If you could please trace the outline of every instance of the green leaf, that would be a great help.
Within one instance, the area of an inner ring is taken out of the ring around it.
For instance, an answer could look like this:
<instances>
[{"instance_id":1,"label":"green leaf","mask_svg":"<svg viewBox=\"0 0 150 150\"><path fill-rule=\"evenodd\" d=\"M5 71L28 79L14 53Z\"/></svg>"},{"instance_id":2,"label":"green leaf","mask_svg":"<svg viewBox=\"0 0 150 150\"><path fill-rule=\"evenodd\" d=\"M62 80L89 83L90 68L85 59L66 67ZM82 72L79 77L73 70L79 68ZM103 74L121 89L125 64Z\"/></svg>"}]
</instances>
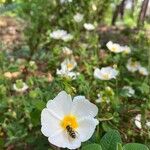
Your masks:
<instances>
[{"instance_id":1,"label":"green leaf","mask_svg":"<svg viewBox=\"0 0 150 150\"><path fill-rule=\"evenodd\" d=\"M37 110L33 110L30 115L31 117L31 121L34 126L35 126L39 125L40 121L40 116L41 112Z\"/></svg>"},{"instance_id":2,"label":"green leaf","mask_svg":"<svg viewBox=\"0 0 150 150\"><path fill-rule=\"evenodd\" d=\"M136 143L131 143L127 144L123 146L123 150L149 150L147 146L142 144Z\"/></svg>"},{"instance_id":3,"label":"green leaf","mask_svg":"<svg viewBox=\"0 0 150 150\"><path fill-rule=\"evenodd\" d=\"M149 92L149 88L150 88L148 84L144 83L139 87L139 88L143 94L148 94Z\"/></svg>"},{"instance_id":4,"label":"green leaf","mask_svg":"<svg viewBox=\"0 0 150 150\"><path fill-rule=\"evenodd\" d=\"M89 144L87 145L82 147L81 150L102 150L101 146L98 144Z\"/></svg>"},{"instance_id":5,"label":"green leaf","mask_svg":"<svg viewBox=\"0 0 150 150\"><path fill-rule=\"evenodd\" d=\"M119 142L117 145L117 150L123 150L122 146Z\"/></svg>"},{"instance_id":6,"label":"green leaf","mask_svg":"<svg viewBox=\"0 0 150 150\"><path fill-rule=\"evenodd\" d=\"M108 132L102 137L102 138L100 142L100 146L101 145L103 150L116 150L117 146L118 143L122 143L120 135L118 131L116 130L112 130Z\"/></svg>"},{"instance_id":7,"label":"green leaf","mask_svg":"<svg viewBox=\"0 0 150 150\"><path fill-rule=\"evenodd\" d=\"M45 103L43 101L39 100L37 102L36 100L35 106L37 109L41 111L45 106Z\"/></svg>"}]
</instances>

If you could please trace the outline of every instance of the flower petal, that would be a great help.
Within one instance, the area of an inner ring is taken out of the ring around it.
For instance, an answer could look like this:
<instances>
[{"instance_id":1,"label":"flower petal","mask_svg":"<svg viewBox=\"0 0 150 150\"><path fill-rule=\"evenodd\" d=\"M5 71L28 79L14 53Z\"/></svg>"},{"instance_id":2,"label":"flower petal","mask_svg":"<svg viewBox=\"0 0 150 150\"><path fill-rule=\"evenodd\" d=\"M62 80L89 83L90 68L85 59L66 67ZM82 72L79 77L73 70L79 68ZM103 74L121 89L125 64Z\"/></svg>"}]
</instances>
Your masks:
<instances>
[{"instance_id":1,"label":"flower petal","mask_svg":"<svg viewBox=\"0 0 150 150\"><path fill-rule=\"evenodd\" d=\"M48 138L49 142L59 147L71 149L75 149L80 147L81 146L81 142L79 138L71 139L71 136L70 138L66 131L63 131L61 132L56 135L52 137L50 137Z\"/></svg>"},{"instance_id":2,"label":"flower petal","mask_svg":"<svg viewBox=\"0 0 150 150\"><path fill-rule=\"evenodd\" d=\"M78 117L76 118L80 117L80 118L89 116L91 117L95 117L97 115L98 111L98 109L96 105L92 103L88 100L83 97L83 99L79 99L81 100L75 98L73 101L71 113L76 116Z\"/></svg>"},{"instance_id":3,"label":"flower petal","mask_svg":"<svg viewBox=\"0 0 150 150\"><path fill-rule=\"evenodd\" d=\"M94 132L96 127L96 124L97 126L99 122L97 121L99 120L89 117L84 117L86 118L82 118L82 119L78 121L79 125L78 129L77 130L78 133L80 137L81 142L88 141L86 140L90 139Z\"/></svg>"},{"instance_id":4,"label":"flower petal","mask_svg":"<svg viewBox=\"0 0 150 150\"><path fill-rule=\"evenodd\" d=\"M96 78L100 78L100 76L101 72L99 68L96 68L94 71L94 77Z\"/></svg>"},{"instance_id":5,"label":"flower petal","mask_svg":"<svg viewBox=\"0 0 150 150\"><path fill-rule=\"evenodd\" d=\"M41 128L41 132L47 137L54 135L56 131L60 131L61 129L59 123L60 119L59 121L50 111L49 113L49 110L45 108L45 110L44 108L41 114L41 123L42 127Z\"/></svg>"},{"instance_id":6,"label":"flower petal","mask_svg":"<svg viewBox=\"0 0 150 150\"><path fill-rule=\"evenodd\" d=\"M86 99L85 96L79 95L77 96L76 97L75 95L74 100L79 100Z\"/></svg>"},{"instance_id":7,"label":"flower petal","mask_svg":"<svg viewBox=\"0 0 150 150\"><path fill-rule=\"evenodd\" d=\"M48 110L54 114L56 115L56 113L58 118L59 116L59 119L62 119L64 116L65 115L70 113L72 103L71 96L69 95L64 91L60 92L53 100L48 101L47 106Z\"/></svg>"}]
</instances>

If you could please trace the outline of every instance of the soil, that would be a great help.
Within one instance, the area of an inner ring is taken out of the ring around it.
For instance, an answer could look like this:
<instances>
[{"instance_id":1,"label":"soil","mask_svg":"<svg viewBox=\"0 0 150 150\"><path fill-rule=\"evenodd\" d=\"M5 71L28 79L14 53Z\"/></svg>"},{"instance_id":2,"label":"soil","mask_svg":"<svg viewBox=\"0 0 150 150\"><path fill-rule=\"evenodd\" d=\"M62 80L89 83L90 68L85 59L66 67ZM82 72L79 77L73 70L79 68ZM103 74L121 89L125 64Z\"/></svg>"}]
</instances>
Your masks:
<instances>
[{"instance_id":1,"label":"soil","mask_svg":"<svg viewBox=\"0 0 150 150\"><path fill-rule=\"evenodd\" d=\"M22 45L24 41L23 31L25 27L24 22L21 20L15 17L5 16L0 16L0 50L13 50L17 47L18 47Z\"/></svg>"}]
</instances>

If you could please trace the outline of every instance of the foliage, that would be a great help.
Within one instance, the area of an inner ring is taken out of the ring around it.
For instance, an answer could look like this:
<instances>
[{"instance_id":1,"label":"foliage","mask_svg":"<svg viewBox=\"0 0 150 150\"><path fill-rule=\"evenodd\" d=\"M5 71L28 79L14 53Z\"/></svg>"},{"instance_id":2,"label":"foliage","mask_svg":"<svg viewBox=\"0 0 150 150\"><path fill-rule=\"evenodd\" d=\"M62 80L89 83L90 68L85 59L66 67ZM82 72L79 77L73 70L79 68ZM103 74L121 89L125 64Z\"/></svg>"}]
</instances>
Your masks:
<instances>
[{"instance_id":1,"label":"foliage","mask_svg":"<svg viewBox=\"0 0 150 150\"><path fill-rule=\"evenodd\" d=\"M150 71L150 53L149 49L150 43L149 35L143 30L139 31L129 28L133 22L128 23L128 28L117 30L117 35L113 32L112 36L110 28L105 24L108 36L103 38L103 34L99 34L99 24L107 23L110 18L112 10L111 4L115 1L103 0L91 0L85 1L75 0L63 4L58 0L14 0L13 5L18 7L12 13L23 20L26 27L24 33L25 37L25 41L21 46L12 51L6 50L0 52L0 97L1 101L0 108L0 149L5 149L12 145L14 146L14 149L35 149L39 150L48 149L50 146L48 141L42 134L40 130L41 125L40 120L41 111L45 106L48 100L53 99L59 91L64 90L73 96L78 95L83 95L98 106L99 110L98 119L100 123L93 136L88 142L83 143L81 150L93 149L98 150L135 150L139 149L147 150L150 145L149 139L150 137L150 128L146 124L150 119L149 115L150 111L150 82L149 75L145 76L141 75L138 71L133 73L127 70L127 66L128 59L132 58ZM73 57L78 64L74 70L80 74L74 79L67 76L59 76L56 69L60 69L62 61L69 58ZM95 68L100 68L110 66L119 71L119 75L114 79L107 81L96 79L93 74ZM129 54L121 53L116 54L109 51L105 44L111 40L117 42L121 45L128 45L132 51ZM73 39L69 41L56 40L49 36L54 30L62 29L73 35ZM28 89L23 92L14 91L14 85L19 82L28 84ZM135 116L140 113L142 117L141 121L142 129L138 128L135 124ZM76 13L80 13L84 15L83 19L80 23L75 22L73 18ZM92 23L96 29L92 31L87 31L83 25L85 23ZM123 89L124 86L130 86L135 90L135 94L129 96L128 90ZM63 53L64 46L69 48L74 52L69 56ZM115 5L120 1L116 0ZM131 19L127 14L126 18ZM13 4L9 3L8 6Z\"/></svg>"},{"instance_id":2,"label":"foliage","mask_svg":"<svg viewBox=\"0 0 150 150\"><path fill-rule=\"evenodd\" d=\"M100 142L100 144L87 144L86 146L82 146L84 147L80 150L92 150L90 149L97 150L114 150L112 149L117 150L148 150L148 147L142 144L134 143L125 144L122 148L121 144L122 142L121 143L121 138L119 134L116 130L111 130L113 131L110 131L103 136Z\"/></svg>"}]
</instances>

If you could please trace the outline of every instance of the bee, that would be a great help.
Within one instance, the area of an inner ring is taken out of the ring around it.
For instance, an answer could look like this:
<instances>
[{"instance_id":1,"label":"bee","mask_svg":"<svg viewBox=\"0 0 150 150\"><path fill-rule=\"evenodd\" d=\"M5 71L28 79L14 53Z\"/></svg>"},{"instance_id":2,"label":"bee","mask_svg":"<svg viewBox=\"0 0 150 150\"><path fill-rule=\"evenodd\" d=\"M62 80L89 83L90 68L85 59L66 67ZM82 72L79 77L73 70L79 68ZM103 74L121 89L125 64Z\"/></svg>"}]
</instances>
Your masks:
<instances>
[{"instance_id":1,"label":"bee","mask_svg":"<svg viewBox=\"0 0 150 150\"><path fill-rule=\"evenodd\" d=\"M66 128L67 131L69 135L72 139L75 139L76 137L76 133L71 126L67 125Z\"/></svg>"}]
</instances>

